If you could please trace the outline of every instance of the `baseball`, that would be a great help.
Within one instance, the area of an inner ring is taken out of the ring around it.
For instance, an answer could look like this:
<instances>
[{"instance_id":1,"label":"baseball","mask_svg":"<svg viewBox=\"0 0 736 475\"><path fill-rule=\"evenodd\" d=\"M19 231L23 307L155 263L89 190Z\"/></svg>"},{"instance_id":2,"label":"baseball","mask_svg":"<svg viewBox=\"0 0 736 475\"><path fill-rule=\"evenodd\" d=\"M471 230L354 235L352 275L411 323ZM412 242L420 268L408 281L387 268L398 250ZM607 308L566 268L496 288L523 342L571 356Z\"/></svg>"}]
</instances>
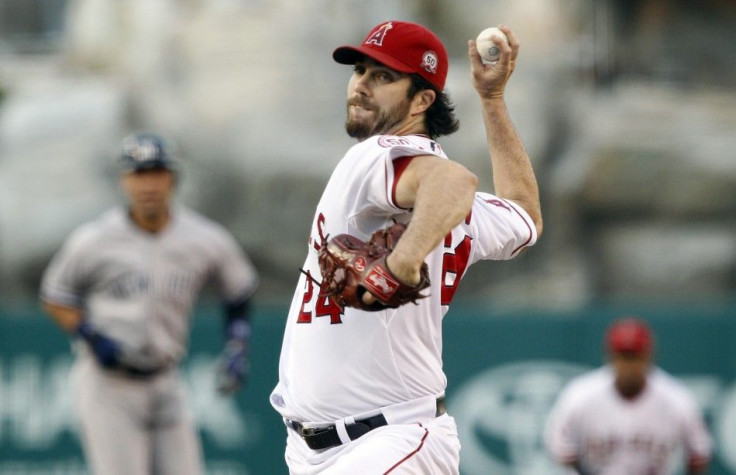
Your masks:
<instances>
[{"instance_id":1,"label":"baseball","mask_svg":"<svg viewBox=\"0 0 736 475\"><path fill-rule=\"evenodd\" d=\"M504 33L497 27L491 27L483 30L478 36L476 40L477 49L485 65L486 64L491 64L496 62L500 56L500 50L492 40L492 36L495 35L503 39L508 43L508 39Z\"/></svg>"}]
</instances>

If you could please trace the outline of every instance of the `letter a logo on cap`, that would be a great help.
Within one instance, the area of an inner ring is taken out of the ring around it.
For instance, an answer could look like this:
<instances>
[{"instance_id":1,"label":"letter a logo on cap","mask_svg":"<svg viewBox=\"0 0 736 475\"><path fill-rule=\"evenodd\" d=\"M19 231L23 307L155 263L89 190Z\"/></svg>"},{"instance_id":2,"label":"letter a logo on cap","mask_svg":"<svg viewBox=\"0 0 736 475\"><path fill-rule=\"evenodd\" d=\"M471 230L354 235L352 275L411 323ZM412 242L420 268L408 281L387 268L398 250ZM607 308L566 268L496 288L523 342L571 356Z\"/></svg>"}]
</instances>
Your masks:
<instances>
[{"instance_id":1,"label":"letter a logo on cap","mask_svg":"<svg viewBox=\"0 0 736 475\"><path fill-rule=\"evenodd\" d=\"M379 26L366 40L364 44L374 44L378 46L382 46L385 37L387 33L393 26L391 22L389 22Z\"/></svg>"}]
</instances>

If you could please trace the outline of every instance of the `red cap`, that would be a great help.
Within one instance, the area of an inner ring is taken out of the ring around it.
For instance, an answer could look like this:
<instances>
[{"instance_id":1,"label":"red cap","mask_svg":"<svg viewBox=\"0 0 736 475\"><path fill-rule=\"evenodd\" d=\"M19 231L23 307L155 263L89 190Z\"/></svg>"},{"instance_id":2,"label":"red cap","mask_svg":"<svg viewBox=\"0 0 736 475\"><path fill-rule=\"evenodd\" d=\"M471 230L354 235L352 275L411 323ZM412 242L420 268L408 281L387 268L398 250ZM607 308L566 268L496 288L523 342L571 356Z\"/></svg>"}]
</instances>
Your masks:
<instances>
[{"instance_id":1,"label":"red cap","mask_svg":"<svg viewBox=\"0 0 736 475\"><path fill-rule=\"evenodd\" d=\"M648 326L643 320L633 317L628 317L617 320L609 329L606 340L608 350L613 353L624 353L647 354L651 352L653 344L653 340L651 332Z\"/></svg>"},{"instance_id":2,"label":"red cap","mask_svg":"<svg viewBox=\"0 0 736 475\"><path fill-rule=\"evenodd\" d=\"M417 73L439 91L443 91L448 70L448 57L446 49L438 37L428 29L418 24L398 21L386 21L373 28L360 46L353 46L347 45L338 47L333 53L333 59L342 64L354 64L365 55L395 70L405 73Z\"/></svg>"}]
</instances>

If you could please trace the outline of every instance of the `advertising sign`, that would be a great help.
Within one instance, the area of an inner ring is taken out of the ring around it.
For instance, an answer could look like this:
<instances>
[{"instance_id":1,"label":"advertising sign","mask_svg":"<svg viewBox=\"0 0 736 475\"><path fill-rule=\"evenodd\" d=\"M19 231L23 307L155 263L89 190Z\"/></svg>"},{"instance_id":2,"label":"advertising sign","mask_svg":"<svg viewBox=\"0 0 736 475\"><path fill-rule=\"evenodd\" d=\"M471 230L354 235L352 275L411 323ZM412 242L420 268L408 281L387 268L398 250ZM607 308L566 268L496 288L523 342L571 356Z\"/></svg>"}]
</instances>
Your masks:
<instances>
[{"instance_id":1,"label":"advertising sign","mask_svg":"<svg viewBox=\"0 0 736 475\"><path fill-rule=\"evenodd\" d=\"M457 307L445 319L444 359L448 382L448 412L457 419L461 444L461 474L466 475L496 474L553 475L561 472L546 455L542 443L542 431L549 411L561 387L571 378L603 363L601 343L606 325L618 312L600 308L578 315L565 316L527 313L500 315L481 307ZM0 475L78 475L88 473L78 440L78 431L71 392L70 369L73 361L67 337L37 310L11 315L0 313ZM287 474L283 456L286 430L278 414L269 406L268 397L276 382L285 308L257 309L254 319L252 375L247 387L234 397L219 397L214 388L214 366L222 344L222 321L217 311L204 307L197 311L191 336L191 352L181 367L189 388L190 403L201 433L208 475ZM726 315L681 311L676 314L648 309L647 315L657 336L657 363L691 388L703 410L716 445L716 455L709 474L736 474L736 321Z\"/></svg>"}]
</instances>

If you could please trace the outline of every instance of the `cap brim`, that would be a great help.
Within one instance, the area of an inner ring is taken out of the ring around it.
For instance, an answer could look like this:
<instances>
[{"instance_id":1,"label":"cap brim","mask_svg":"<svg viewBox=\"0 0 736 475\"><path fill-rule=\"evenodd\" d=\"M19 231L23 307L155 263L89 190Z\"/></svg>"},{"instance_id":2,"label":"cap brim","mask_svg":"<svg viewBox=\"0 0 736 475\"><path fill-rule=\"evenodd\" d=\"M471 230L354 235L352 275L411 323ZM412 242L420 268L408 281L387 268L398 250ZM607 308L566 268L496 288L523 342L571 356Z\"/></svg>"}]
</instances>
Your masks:
<instances>
[{"instance_id":1,"label":"cap brim","mask_svg":"<svg viewBox=\"0 0 736 475\"><path fill-rule=\"evenodd\" d=\"M342 46L335 49L332 56L335 61L341 64L349 65L354 64L366 56L390 68L403 73L413 73L415 70L407 65L391 56L371 48L350 46Z\"/></svg>"}]
</instances>

